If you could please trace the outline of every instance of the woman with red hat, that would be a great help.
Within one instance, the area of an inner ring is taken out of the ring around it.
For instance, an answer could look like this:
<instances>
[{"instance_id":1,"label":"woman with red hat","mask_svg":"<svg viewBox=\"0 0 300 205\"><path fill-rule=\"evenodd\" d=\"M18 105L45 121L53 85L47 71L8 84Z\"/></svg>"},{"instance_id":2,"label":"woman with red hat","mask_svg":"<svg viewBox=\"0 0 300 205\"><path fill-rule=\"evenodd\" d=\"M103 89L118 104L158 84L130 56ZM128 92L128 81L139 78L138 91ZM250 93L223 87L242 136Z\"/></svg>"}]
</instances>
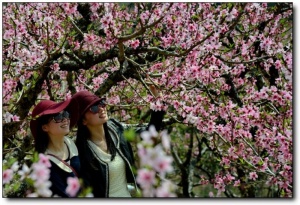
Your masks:
<instances>
[{"instance_id":1,"label":"woman with red hat","mask_svg":"<svg viewBox=\"0 0 300 205\"><path fill-rule=\"evenodd\" d=\"M58 103L48 100L44 100L38 103L32 112L32 119L30 122L30 127L35 143L35 150L39 153L47 155L51 163L50 172L51 190L53 196L68 197L72 197L66 192L67 184L67 177L78 177L77 174L80 170L80 162L76 145L70 138L65 136L70 132L70 126L74 125L76 121L76 113L72 116L72 120L70 120L70 116L66 109L69 105L71 99Z\"/></svg>"},{"instance_id":2,"label":"woman with red hat","mask_svg":"<svg viewBox=\"0 0 300 205\"><path fill-rule=\"evenodd\" d=\"M134 165L134 159L131 144L124 138L123 134L124 128L121 123L113 119L108 119L105 98L100 98L93 94L87 91L81 91L72 96L72 101L75 101L79 107L79 117L76 143L79 153L81 164L81 173L86 185L92 187L94 197L131 197L132 186L137 191L137 186L134 174L132 168ZM164 113L163 111L153 111L151 117L148 127L153 124L158 131L161 125ZM158 94L158 92L152 87L152 92Z\"/></svg>"}]
</instances>

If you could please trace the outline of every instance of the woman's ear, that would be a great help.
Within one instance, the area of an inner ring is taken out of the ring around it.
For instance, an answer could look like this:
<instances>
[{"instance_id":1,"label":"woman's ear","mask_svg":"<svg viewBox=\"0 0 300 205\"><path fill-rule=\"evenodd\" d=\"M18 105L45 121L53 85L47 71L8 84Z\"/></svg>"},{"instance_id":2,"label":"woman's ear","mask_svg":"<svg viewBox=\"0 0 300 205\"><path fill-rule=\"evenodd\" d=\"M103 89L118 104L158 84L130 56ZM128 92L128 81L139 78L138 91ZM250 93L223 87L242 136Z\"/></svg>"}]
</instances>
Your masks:
<instances>
[{"instance_id":1,"label":"woman's ear","mask_svg":"<svg viewBox=\"0 0 300 205\"><path fill-rule=\"evenodd\" d=\"M87 122L85 118L83 116L82 123L82 124L86 126L87 124Z\"/></svg>"},{"instance_id":2,"label":"woman's ear","mask_svg":"<svg viewBox=\"0 0 300 205\"><path fill-rule=\"evenodd\" d=\"M42 129L44 132L48 132L48 126L46 125L42 125Z\"/></svg>"}]
</instances>

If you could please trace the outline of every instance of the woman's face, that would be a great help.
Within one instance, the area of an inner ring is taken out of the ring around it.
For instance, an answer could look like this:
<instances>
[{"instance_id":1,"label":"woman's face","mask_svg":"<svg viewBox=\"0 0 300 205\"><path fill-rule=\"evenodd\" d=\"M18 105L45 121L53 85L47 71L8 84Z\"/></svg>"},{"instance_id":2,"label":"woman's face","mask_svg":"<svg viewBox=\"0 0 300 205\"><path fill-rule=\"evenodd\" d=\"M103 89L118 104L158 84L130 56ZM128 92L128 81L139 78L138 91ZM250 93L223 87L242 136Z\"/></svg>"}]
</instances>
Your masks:
<instances>
[{"instance_id":1,"label":"woman's face","mask_svg":"<svg viewBox=\"0 0 300 205\"><path fill-rule=\"evenodd\" d=\"M107 122L108 120L107 111L105 105L100 105L97 103L89 108L87 112L84 114L83 121L83 125L90 126L98 126L103 124Z\"/></svg>"},{"instance_id":2,"label":"woman's face","mask_svg":"<svg viewBox=\"0 0 300 205\"><path fill-rule=\"evenodd\" d=\"M66 135L70 132L70 124L69 113L65 111L62 111L62 112L52 115L49 119L47 124L44 124L42 127L43 131L47 132L50 137L52 136L57 137L62 137Z\"/></svg>"}]
</instances>

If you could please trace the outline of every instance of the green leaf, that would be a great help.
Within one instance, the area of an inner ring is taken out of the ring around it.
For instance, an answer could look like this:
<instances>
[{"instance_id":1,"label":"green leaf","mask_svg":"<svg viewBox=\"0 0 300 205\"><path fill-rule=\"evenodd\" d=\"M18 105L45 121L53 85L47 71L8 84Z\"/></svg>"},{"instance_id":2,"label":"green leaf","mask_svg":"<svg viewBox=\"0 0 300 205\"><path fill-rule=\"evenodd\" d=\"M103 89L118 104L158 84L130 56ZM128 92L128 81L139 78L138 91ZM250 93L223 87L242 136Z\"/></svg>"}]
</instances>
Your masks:
<instances>
[{"instance_id":1,"label":"green leaf","mask_svg":"<svg viewBox=\"0 0 300 205\"><path fill-rule=\"evenodd\" d=\"M36 71L33 71L33 75L34 79L37 79L39 75Z\"/></svg>"},{"instance_id":2,"label":"green leaf","mask_svg":"<svg viewBox=\"0 0 300 205\"><path fill-rule=\"evenodd\" d=\"M258 162L259 167L260 166L262 166L264 162L261 160Z\"/></svg>"},{"instance_id":3,"label":"green leaf","mask_svg":"<svg viewBox=\"0 0 300 205\"><path fill-rule=\"evenodd\" d=\"M39 157L37 152L34 152L33 157L33 161L32 159L33 163L35 162L38 162L39 161Z\"/></svg>"},{"instance_id":4,"label":"green leaf","mask_svg":"<svg viewBox=\"0 0 300 205\"><path fill-rule=\"evenodd\" d=\"M13 190L16 191L18 190L21 184L17 182L13 185Z\"/></svg>"},{"instance_id":5,"label":"green leaf","mask_svg":"<svg viewBox=\"0 0 300 205\"><path fill-rule=\"evenodd\" d=\"M18 160L15 158L10 158L7 163L7 168L9 168Z\"/></svg>"},{"instance_id":6,"label":"green leaf","mask_svg":"<svg viewBox=\"0 0 300 205\"><path fill-rule=\"evenodd\" d=\"M129 141L130 142L134 141L136 133L135 133L134 129L128 129L130 130L126 130L125 129L124 134L125 139Z\"/></svg>"},{"instance_id":7,"label":"green leaf","mask_svg":"<svg viewBox=\"0 0 300 205\"><path fill-rule=\"evenodd\" d=\"M93 23L90 23L87 28L87 31L91 30L93 26Z\"/></svg>"}]
</instances>

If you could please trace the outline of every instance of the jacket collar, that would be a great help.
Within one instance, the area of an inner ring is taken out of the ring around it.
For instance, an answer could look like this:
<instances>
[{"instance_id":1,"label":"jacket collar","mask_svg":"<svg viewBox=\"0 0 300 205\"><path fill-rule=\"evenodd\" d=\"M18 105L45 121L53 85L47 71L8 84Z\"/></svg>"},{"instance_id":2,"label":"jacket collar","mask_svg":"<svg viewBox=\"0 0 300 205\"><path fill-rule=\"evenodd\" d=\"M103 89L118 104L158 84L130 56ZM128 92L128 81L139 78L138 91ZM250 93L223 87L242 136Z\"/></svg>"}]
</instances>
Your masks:
<instances>
[{"instance_id":1,"label":"jacket collar","mask_svg":"<svg viewBox=\"0 0 300 205\"><path fill-rule=\"evenodd\" d=\"M64 137L64 141L68 147L70 154L69 152L70 156L70 160L73 158L71 157L78 156L78 151L76 146L72 139L71 139L68 137ZM59 167L63 170L67 172L71 173L72 171L69 167L55 157L50 155L48 155L48 158ZM44 153L47 154L47 153L48 152Z\"/></svg>"},{"instance_id":2,"label":"jacket collar","mask_svg":"<svg viewBox=\"0 0 300 205\"><path fill-rule=\"evenodd\" d=\"M108 123L108 128L113 141L117 149L119 149L120 140L119 138L118 131L112 124Z\"/></svg>"}]
</instances>

